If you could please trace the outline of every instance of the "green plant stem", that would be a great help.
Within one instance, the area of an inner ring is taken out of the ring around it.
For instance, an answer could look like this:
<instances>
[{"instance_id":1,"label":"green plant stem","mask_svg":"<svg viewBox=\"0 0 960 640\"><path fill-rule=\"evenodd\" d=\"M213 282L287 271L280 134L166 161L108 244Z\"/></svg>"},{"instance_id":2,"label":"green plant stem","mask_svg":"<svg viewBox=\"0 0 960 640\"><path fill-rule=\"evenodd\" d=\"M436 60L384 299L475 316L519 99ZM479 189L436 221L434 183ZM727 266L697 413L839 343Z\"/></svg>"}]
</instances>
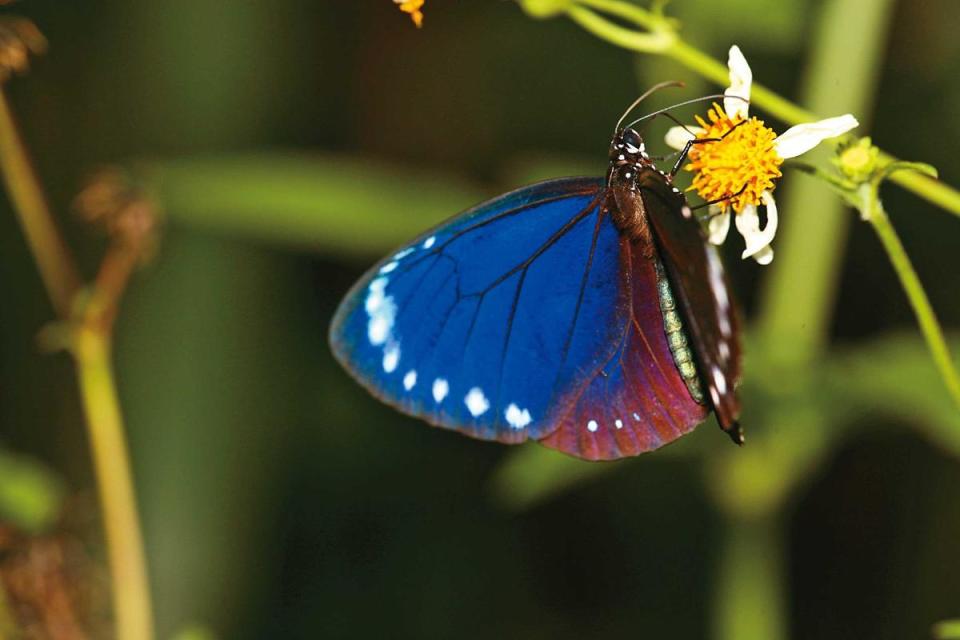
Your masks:
<instances>
[{"instance_id":1,"label":"green plant stem","mask_svg":"<svg viewBox=\"0 0 960 640\"><path fill-rule=\"evenodd\" d=\"M716 579L713 626L712 636L716 638L778 640L788 637L786 609L783 538L782 532L775 517L755 518L740 518L734 516L727 520L719 561L719 572Z\"/></svg>"},{"instance_id":2,"label":"green plant stem","mask_svg":"<svg viewBox=\"0 0 960 640\"><path fill-rule=\"evenodd\" d=\"M88 313L78 318L74 306L81 288L78 268L57 227L20 135L6 94L0 89L0 166L12 201L47 292L61 321L73 330L75 341L73 348L103 514L112 581L112 591L118 638L125 640L148 640L152 638L152 617L146 565L123 426L110 359L110 331L101 313ZM100 302L104 310L115 309L116 299ZM119 291L109 291L111 295L119 296Z\"/></svg>"},{"instance_id":3,"label":"green plant stem","mask_svg":"<svg viewBox=\"0 0 960 640\"><path fill-rule=\"evenodd\" d=\"M594 35L623 48L641 53L664 55L673 59L704 77L722 86L728 83L728 72L725 64L684 41L677 34L669 20L631 4L617 0L580 0L562 8L572 20ZM960 192L946 184L926 176L901 171L890 177L891 181L955 215L960 216ZM752 86L751 103L788 124L796 124L818 120L818 113L801 107L759 84ZM612 15L637 25L647 31L641 31L621 26L600 14ZM891 162L897 159L890 154L882 152L879 159L883 162ZM873 14L872 3L867 3L867 16ZM884 8L887 3L879 3ZM856 24L862 21L857 17Z\"/></svg>"},{"instance_id":4,"label":"green plant stem","mask_svg":"<svg viewBox=\"0 0 960 640\"><path fill-rule=\"evenodd\" d=\"M874 193L868 206L867 219L876 232L886 252L912 307L931 355L958 409L960 409L960 376L953 364L942 329L914 268L874 189Z\"/></svg>"},{"instance_id":5,"label":"green plant stem","mask_svg":"<svg viewBox=\"0 0 960 640\"><path fill-rule=\"evenodd\" d=\"M58 230L19 133L6 91L0 90L0 165L9 195L24 232L28 244L37 263L40 274L53 306L60 317L69 318L73 301L81 281L75 264Z\"/></svg>"},{"instance_id":6,"label":"green plant stem","mask_svg":"<svg viewBox=\"0 0 960 640\"><path fill-rule=\"evenodd\" d=\"M569 17L585 30L611 43L626 49L638 51L660 50L673 39L669 37L665 40L657 34L649 34L622 27L612 23L590 10L574 6L568 10Z\"/></svg>"},{"instance_id":7,"label":"green plant stem","mask_svg":"<svg viewBox=\"0 0 960 640\"><path fill-rule=\"evenodd\" d=\"M81 396L90 428L90 441L97 478L113 583L113 592L116 620L116 636L121 639L144 640L151 638L153 625L143 543L139 525L128 450L111 361L110 341L108 336L96 330L84 328L79 330L74 348L78 369Z\"/></svg>"}]
</instances>

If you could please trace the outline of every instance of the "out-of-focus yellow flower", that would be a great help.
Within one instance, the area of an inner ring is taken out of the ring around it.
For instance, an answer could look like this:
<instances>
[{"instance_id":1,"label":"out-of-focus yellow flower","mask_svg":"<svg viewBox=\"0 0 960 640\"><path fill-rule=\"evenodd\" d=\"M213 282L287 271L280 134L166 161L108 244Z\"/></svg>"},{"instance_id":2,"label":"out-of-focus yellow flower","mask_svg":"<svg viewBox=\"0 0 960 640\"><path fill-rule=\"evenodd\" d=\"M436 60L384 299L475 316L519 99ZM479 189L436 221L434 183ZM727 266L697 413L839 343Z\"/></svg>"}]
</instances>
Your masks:
<instances>
[{"instance_id":1,"label":"out-of-focus yellow flower","mask_svg":"<svg viewBox=\"0 0 960 640\"><path fill-rule=\"evenodd\" d=\"M425 0L394 0L395 4L399 5L400 10L410 15L415 25L419 28L422 26L423 20L422 6L424 5Z\"/></svg>"}]
</instances>

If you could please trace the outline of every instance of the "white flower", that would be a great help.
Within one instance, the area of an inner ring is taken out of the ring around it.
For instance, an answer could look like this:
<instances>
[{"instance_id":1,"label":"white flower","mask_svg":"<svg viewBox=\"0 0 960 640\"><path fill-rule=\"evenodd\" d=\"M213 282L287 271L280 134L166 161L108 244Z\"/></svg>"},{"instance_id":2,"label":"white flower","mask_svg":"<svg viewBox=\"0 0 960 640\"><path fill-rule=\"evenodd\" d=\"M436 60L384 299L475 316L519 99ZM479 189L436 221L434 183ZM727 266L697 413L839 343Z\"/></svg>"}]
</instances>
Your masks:
<instances>
[{"instance_id":1,"label":"white flower","mask_svg":"<svg viewBox=\"0 0 960 640\"><path fill-rule=\"evenodd\" d=\"M805 153L826 139L842 135L859 124L851 114L794 126L778 136L757 119L749 117L749 102L753 73L738 46L734 45L729 50L728 62L730 85L726 90L723 109L715 108L708 113L710 122L697 118L701 126L672 127L666 135L666 144L681 150L689 140L698 137L716 138L731 133L721 141L691 148L689 169L695 172L693 188L707 201L724 199L724 203L711 205L709 224L709 241L720 245L726 238L730 224L730 208L736 212L736 227L745 240L744 259L752 257L760 264L769 264L773 258L771 243L777 230L778 212L772 193L775 179L780 177L779 165L785 160ZM757 208L762 203L766 208L767 223L762 229Z\"/></svg>"}]
</instances>

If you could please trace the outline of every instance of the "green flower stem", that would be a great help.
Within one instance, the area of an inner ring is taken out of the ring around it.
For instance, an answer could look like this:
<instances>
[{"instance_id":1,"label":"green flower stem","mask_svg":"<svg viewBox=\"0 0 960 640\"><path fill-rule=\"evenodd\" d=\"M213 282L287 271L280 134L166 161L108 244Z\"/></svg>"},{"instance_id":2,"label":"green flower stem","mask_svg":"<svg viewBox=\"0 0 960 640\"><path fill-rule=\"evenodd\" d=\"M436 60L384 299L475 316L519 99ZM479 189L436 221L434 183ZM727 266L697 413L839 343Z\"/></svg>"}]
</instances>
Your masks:
<instances>
[{"instance_id":1,"label":"green flower stem","mask_svg":"<svg viewBox=\"0 0 960 640\"><path fill-rule=\"evenodd\" d=\"M649 52L659 52L664 51L664 45L669 45L669 39L665 42L663 38L657 35L644 33L622 27L612 23L591 10L573 6L568 11L569 17L586 31L613 44L629 50Z\"/></svg>"},{"instance_id":2,"label":"green flower stem","mask_svg":"<svg viewBox=\"0 0 960 640\"><path fill-rule=\"evenodd\" d=\"M620 0L581 0L577 2L557 0L556 10L565 12L571 19L593 35L623 48L642 53L664 55L673 59L704 77L722 86L728 83L728 72L725 64L682 40L669 19ZM891 176L891 181L955 215L960 216L960 192L946 184L925 176L903 172ZM752 88L751 103L788 124L797 124L821 119L816 112L807 110L784 98L762 85L754 84ZM600 14L615 16L641 27L642 32L619 25ZM895 162L895 157L887 153L881 153L881 162ZM527 0L521 3L528 7L532 0ZM540 18L551 13L536 13Z\"/></svg>"},{"instance_id":3,"label":"green flower stem","mask_svg":"<svg viewBox=\"0 0 960 640\"><path fill-rule=\"evenodd\" d=\"M949 212L960 216L960 192L948 185L938 180L919 173L909 172L897 172L890 176L889 180L918 195ZM897 159L882 151L878 156L881 162L893 162Z\"/></svg>"},{"instance_id":4,"label":"green flower stem","mask_svg":"<svg viewBox=\"0 0 960 640\"><path fill-rule=\"evenodd\" d=\"M956 405L960 410L960 376L952 361L942 329L914 268L882 205L875 186L867 185L869 193L863 206L862 213L875 230L887 254L913 309L932 357Z\"/></svg>"},{"instance_id":5,"label":"green flower stem","mask_svg":"<svg viewBox=\"0 0 960 640\"><path fill-rule=\"evenodd\" d=\"M136 640L150 640L152 636L152 618L148 580L128 454L110 358L110 333L101 316L89 313L77 318L75 302L81 289L79 270L57 227L16 125L6 94L0 90L0 166L8 191L49 296L61 322L74 329L76 341L73 348L103 514L110 565L117 638ZM109 300L106 307L113 308L117 300Z\"/></svg>"}]
</instances>

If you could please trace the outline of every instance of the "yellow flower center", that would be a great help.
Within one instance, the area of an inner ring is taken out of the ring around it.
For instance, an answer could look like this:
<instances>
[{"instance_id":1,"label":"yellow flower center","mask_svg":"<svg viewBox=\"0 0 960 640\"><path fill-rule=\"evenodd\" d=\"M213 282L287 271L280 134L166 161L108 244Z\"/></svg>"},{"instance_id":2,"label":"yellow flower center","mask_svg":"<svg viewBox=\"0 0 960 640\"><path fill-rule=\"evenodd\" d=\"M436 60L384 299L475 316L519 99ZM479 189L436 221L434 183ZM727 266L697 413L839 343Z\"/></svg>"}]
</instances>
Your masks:
<instances>
[{"instance_id":1,"label":"yellow flower center","mask_svg":"<svg viewBox=\"0 0 960 640\"><path fill-rule=\"evenodd\" d=\"M723 138L722 140L695 145L691 149L685 169L695 173L691 187L706 201L723 200L717 204L725 211L731 206L738 213L746 206L759 204L761 192L774 188L774 180L782 175L780 169L783 159L778 156L772 147L777 134L754 116L744 121L730 118L719 105L715 104L708 112L709 123L697 116L698 124L705 130L698 138Z\"/></svg>"}]
</instances>

